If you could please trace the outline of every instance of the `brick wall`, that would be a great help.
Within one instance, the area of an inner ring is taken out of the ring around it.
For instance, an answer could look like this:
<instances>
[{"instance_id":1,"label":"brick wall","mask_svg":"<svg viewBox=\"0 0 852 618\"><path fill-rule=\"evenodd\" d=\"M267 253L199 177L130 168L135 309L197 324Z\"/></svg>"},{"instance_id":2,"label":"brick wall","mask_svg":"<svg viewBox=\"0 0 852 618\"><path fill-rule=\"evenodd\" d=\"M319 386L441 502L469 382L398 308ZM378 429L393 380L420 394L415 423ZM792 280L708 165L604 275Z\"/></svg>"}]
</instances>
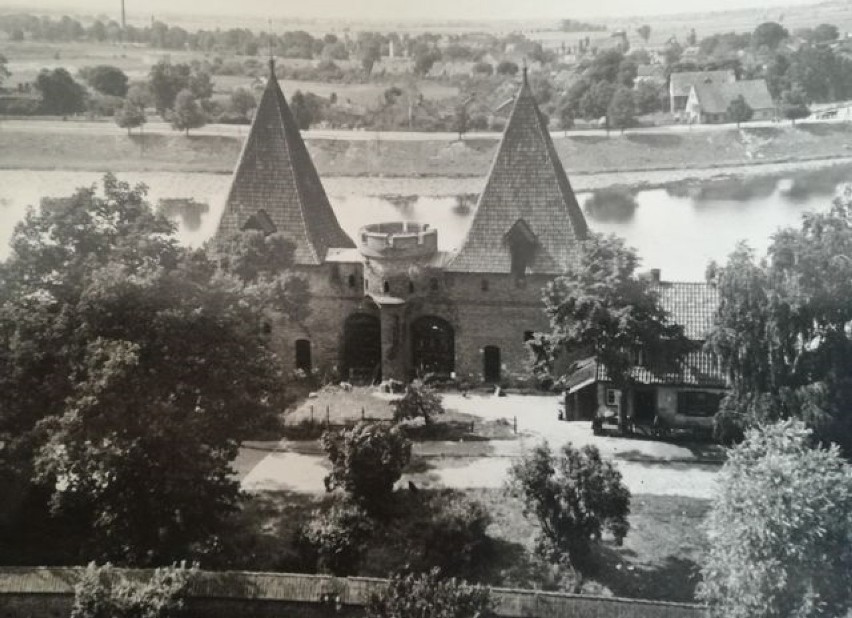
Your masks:
<instances>
[{"instance_id":1,"label":"brick wall","mask_svg":"<svg viewBox=\"0 0 852 618\"><path fill-rule=\"evenodd\" d=\"M363 616L363 608L372 594L384 589L387 581L373 578L338 578L314 575L235 572L218 573L202 571L194 585L188 606L194 618L269 618L282 616L307 618ZM497 616L509 618L566 618L576 616L593 616L597 618L706 618L704 606L556 593L527 590L492 589ZM66 618L73 600L73 587L81 569L67 568L8 568L0 570L0 618ZM337 607L324 602L330 595L340 601Z\"/></svg>"}]
</instances>

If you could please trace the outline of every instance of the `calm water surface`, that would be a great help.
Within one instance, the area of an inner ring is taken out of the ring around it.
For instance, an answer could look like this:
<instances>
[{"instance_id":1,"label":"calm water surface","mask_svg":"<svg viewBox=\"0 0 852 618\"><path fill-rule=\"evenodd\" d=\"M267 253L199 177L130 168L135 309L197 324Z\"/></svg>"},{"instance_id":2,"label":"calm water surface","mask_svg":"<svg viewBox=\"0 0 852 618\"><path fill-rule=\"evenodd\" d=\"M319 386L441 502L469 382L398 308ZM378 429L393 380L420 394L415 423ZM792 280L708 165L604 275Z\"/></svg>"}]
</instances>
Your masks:
<instances>
[{"instance_id":1,"label":"calm water surface","mask_svg":"<svg viewBox=\"0 0 852 618\"><path fill-rule=\"evenodd\" d=\"M769 245L770 237L779 227L797 225L803 212L828 209L841 184L836 177L816 184L764 178L731 182L712 190L687 187L641 191L635 194L636 211L603 221L587 215L590 226L597 231L618 234L639 250L645 268L662 268L664 278L672 280L701 280L709 260L723 261L738 241L745 240L760 253ZM344 229L353 237L362 225L373 222L404 219L427 223L438 229L441 249L454 249L463 238L475 209L475 194L482 188L483 179L428 178L424 179L331 178L323 179L333 207ZM206 213L177 215L180 240L195 247L211 237L217 226L231 179L230 175L148 172L121 174L119 179L146 183L153 204L164 198L193 198L210 206ZM67 196L77 187L98 182L102 175L95 173L58 171L0 170L0 260L8 256L8 242L14 226L24 215L28 205L37 204L41 198ZM578 193L582 205L590 194Z\"/></svg>"}]
</instances>

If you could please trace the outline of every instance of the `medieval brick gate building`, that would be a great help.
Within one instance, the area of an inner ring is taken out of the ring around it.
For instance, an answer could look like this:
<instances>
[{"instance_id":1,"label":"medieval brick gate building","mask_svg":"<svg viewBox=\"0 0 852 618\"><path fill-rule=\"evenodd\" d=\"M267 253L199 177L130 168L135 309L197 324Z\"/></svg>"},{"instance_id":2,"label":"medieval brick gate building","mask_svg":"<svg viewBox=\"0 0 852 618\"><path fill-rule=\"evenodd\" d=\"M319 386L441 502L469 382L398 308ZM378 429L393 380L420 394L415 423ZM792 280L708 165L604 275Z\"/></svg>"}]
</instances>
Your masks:
<instances>
[{"instance_id":1,"label":"medieval brick gate building","mask_svg":"<svg viewBox=\"0 0 852 618\"><path fill-rule=\"evenodd\" d=\"M525 342L533 332L549 328L541 300L541 288L575 262L578 245L588 234L585 220L524 74L512 111L470 227L460 247L451 251L438 250L438 229L407 221L379 222L363 227L354 243L340 227L291 112L272 70L238 163L217 234L220 239L247 228L286 235L294 244L295 269L310 285L309 317L298 323L287 322L272 328L284 360L291 369L338 370L344 379L371 381L381 378L408 380L420 374L452 374L473 381L497 382L528 373L528 357Z\"/></svg>"}]
</instances>

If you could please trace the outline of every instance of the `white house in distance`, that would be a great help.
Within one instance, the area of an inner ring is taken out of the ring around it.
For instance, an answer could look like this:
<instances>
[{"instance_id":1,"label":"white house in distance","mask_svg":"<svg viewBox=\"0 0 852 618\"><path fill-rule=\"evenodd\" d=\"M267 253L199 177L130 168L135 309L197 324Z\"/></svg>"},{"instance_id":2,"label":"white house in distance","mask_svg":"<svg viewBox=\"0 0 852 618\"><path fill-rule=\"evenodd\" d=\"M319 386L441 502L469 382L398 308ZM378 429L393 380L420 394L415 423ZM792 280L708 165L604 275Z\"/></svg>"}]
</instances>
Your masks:
<instances>
[{"instance_id":1,"label":"white house in distance","mask_svg":"<svg viewBox=\"0 0 852 618\"><path fill-rule=\"evenodd\" d=\"M728 112L729 105L741 95L753 112L751 120L773 120L776 116L776 107L764 79L758 80L747 80L730 83L720 83L710 82L694 84L690 91L685 110L687 121L691 123L701 123L705 124L731 122Z\"/></svg>"},{"instance_id":2,"label":"white house in distance","mask_svg":"<svg viewBox=\"0 0 852 618\"><path fill-rule=\"evenodd\" d=\"M672 73L670 77L670 110L673 115L686 109L685 108L692 88L695 84L711 82L716 83L732 83L736 82L736 73L732 70L721 70L717 71L686 72Z\"/></svg>"}]
</instances>

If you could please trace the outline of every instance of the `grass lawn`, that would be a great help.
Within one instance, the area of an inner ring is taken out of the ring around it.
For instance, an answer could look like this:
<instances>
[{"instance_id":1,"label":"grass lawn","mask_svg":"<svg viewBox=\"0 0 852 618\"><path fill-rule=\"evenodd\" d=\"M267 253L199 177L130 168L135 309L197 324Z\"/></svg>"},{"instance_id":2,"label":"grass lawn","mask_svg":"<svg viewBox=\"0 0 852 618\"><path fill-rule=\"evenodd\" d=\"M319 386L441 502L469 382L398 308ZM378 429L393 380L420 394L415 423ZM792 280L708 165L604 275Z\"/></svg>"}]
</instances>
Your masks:
<instances>
[{"instance_id":1,"label":"grass lawn","mask_svg":"<svg viewBox=\"0 0 852 618\"><path fill-rule=\"evenodd\" d=\"M687 498L638 494L632 497L630 521L631 529L621 548L604 539L596 574L584 584L583 593L683 602L694 602L695 585L699 582L698 568L705 550L705 537L700 525L709 507L708 501ZM488 529L490 544L468 576L482 583L496 586L554 589L556 582L550 569L533 558L537 524L523 515L521 501L502 490L479 489L462 492L467 498L478 501L491 514L492 522ZM247 527L231 541L240 548L238 564L227 564L228 568L299 570L305 568L291 542L299 525L308 520L314 510L330 504L330 497L284 492L255 494L246 507ZM406 552L417 551L417 531L404 521L382 525L359 571L360 575L385 576L404 565ZM423 492L413 495L404 489L398 493L402 514L416 508L417 499L426 500L436 492Z\"/></svg>"}]
</instances>

